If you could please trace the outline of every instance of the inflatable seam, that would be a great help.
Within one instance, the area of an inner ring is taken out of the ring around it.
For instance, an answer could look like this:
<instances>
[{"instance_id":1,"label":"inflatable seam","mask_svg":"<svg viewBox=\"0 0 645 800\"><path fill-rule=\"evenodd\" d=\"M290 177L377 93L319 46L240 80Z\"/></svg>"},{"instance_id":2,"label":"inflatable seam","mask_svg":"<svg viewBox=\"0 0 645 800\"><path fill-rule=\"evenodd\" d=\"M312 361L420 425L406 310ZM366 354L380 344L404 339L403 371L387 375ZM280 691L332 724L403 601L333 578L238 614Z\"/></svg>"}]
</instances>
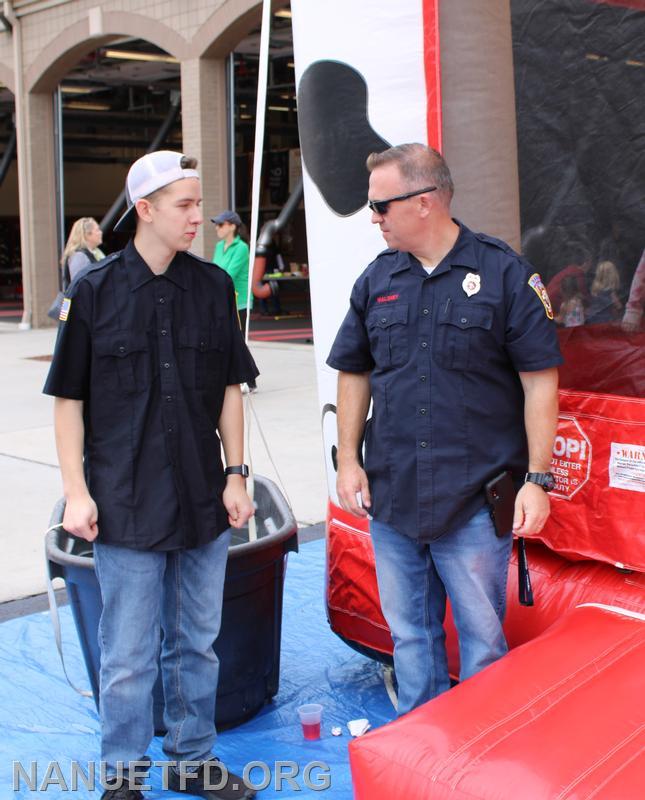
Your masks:
<instances>
[{"instance_id":1,"label":"inflatable seam","mask_svg":"<svg viewBox=\"0 0 645 800\"><path fill-rule=\"evenodd\" d=\"M372 619L365 616L334 605L328 602L327 604L328 608L340 614L361 620L373 626L385 631L389 631L389 626L377 622Z\"/></svg>"},{"instance_id":2,"label":"inflatable seam","mask_svg":"<svg viewBox=\"0 0 645 800\"><path fill-rule=\"evenodd\" d=\"M642 725L618 743L581 773L554 799L557 800L565 800L571 791L585 778L600 766L605 763L614 755L645 730L645 725ZM642 753L645 748L640 748L640 750L616 768L594 789L592 793L586 796L585 800L588 800L598 793L600 789L628 764Z\"/></svg>"},{"instance_id":3,"label":"inflatable seam","mask_svg":"<svg viewBox=\"0 0 645 800\"><path fill-rule=\"evenodd\" d=\"M589 602L577 605L576 608L583 608L587 607L598 608L618 615L619 616L623 616L641 621L645 621L645 614L627 609L622 607L599 603Z\"/></svg>"},{"instance_id":4,"label":"inflatable seam","mask_svg":"<svg viewBox=\"0 0 645 800\"><path fill-rule=\"evenodd\" d=\"M537 702L546 698L553 692L569 683L580 673L589 669L592 665L596 665L596 671L551 702L548 707L536 713L528 720L509 731L490 744L456 773L450 783L450 788L454 790L466 771L481 760L484 755L515 733L541 717L555 706L560 703L581 686L588 683L631 652L643 645L638 632L626 636L619 642L613 644L600 654L578 668L574 671L543 691L519 708L484 729L476 736L466 742L445 760L438 771L438 775L447 768L450 763L474 743L482 739L504 724L516 718L521 714L535 706ZM618 648L622 649L602 667L598 666L598 662ZM638 636L637 641L627 648L623 648L624 644L633 639Z\"/></svg>"}]
</instances>

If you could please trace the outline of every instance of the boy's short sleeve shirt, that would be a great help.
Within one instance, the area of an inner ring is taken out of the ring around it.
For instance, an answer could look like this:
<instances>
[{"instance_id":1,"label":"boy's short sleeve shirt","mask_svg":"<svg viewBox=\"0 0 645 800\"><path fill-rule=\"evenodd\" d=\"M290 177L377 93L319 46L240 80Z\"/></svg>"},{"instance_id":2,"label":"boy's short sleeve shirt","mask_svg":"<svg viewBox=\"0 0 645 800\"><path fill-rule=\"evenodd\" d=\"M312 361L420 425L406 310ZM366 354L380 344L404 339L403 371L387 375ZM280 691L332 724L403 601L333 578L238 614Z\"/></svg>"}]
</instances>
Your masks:
<instances>
[{"instance_id":1,"label":"boy's short sleeve shirt","mask_svg":"<svg viewBox=\"0 0 645 800\"><path fill-rule=\"evenodd\" d=\"M228 517L221 498L225 483L217 428L226 386L251 380L259 373L240 332L231 278L192 254L178 252L164 274L155 276L130 242L124 250L82 273L70 286L63 306L54 356L44 390L49 395L83 401L85 432L85 467L88 487L99 508L99 540L140 549L169 550L204 545L228 527Z\"/></svg>"}]
</instances>

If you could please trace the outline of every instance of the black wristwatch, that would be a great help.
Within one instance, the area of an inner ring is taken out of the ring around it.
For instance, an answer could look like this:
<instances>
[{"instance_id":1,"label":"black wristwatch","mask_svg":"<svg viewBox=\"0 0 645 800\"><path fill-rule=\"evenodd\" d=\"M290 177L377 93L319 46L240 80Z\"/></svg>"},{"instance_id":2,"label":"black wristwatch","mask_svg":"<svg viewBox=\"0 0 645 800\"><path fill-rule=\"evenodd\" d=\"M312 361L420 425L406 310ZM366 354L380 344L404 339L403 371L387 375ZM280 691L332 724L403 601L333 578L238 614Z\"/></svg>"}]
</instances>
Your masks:
<instances>
[{"instance_id":1,"label":"black wristwatch","mask_svg":"<svg viewBox=\"0 0 645 800\"><path fill-rule=\"evenodd\" d=\"M231 475L240 475L244 478L247 478L249 475L249 467L245 464L234 466L229 466L225 468L224 472L226 476Z\"/></svg>"},{"instance_id":2,"label":"black wristwatch","mask_svg":"<svg viewBox=\"0 0 645 800\"><path fill-rule=\"evenodd\" d=\"M531 482L540 486L544 491L549 492L554 489L556 484L554 475L549 472L544 473L538 472L527 472L525 478L525 482Z\"/></svg>"}]
</instances>

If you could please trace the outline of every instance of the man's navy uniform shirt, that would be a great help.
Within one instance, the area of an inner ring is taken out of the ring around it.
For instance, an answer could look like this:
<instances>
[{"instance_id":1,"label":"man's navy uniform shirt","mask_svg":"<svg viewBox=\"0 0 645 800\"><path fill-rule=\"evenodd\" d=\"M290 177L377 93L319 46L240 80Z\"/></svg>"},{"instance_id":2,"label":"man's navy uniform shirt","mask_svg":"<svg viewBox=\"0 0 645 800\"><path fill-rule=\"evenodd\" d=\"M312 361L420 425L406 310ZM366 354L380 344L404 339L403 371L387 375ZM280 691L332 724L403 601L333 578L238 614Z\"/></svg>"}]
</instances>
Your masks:
<instances>
[{"instance_id":1,"label":"man's navy uniform shirt","mask_svg":"<svg viewBox=\"0 0 645 800\"><path fill-rule=\"evenodd\" d=\"M528 451L524 422L524 396L518 372L543 370L562 363L549 301L538 274L504 242L461 226L454 248L429 275L412 254L386 249L370 264L354 285L347 314L338 333L327 361L333 369L356 373L369 372L373 407L365 432L365 460L372 499L371 516L422 542L435 539L467 522L485 504L484 484L506 468L520 481L527 468Z\"/></svg>"},{"instance_id":2,"label":"man's navy uniform shirt","mask_svg":"<svg viewBox=\"0 0 645 800\"><path fill-rule=\"evenodd\" d=\"M232 281L224 271L189 253L178 252L163 275L154 275L131 241L124 250L79 273L66 295L71 299L66 321L61 321L54 356L44 390L46 394L83 401L85 432L85 468L88 488L98 507L99 541L137 549L168 550L200 546L211 541L230 526L222 498L225 482L217 427L227 386L251 380L259 373L240 332Z\"/></svg>"}]
</instances>

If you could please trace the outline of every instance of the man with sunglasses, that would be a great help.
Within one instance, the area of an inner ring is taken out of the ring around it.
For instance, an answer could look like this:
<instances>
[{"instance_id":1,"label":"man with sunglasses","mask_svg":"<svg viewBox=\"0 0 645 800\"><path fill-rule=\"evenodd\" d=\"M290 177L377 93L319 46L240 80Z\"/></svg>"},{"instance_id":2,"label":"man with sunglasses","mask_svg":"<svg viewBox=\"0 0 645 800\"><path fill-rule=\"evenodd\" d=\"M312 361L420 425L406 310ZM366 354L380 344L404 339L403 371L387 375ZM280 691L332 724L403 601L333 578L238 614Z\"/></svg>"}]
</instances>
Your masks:
<instances>
[{"instance_id":1,"label":"man with sunglasses","mask_svg":"<svg viewBox=\"0 0 645 800\"><path fill-rule=\"evenodd\" d=\"M403 714L450 688L443 624L448 597L459 636L462 681L500 657L508 650L502 628L512 536L496 537L485 496L485 484L507 469L518 487L512 531L521 536L540 532L549 514L550 462L557 421L557 366L561 360L549 298L538 273L503 241L470 230L449 215L453 186L449 168L439 153L421 144L404 144L368 157L369 206L388 246L355 282L348 310L326 363L338 370L338 497L344 509L360 517L369 516L382 609L395 641L394 660L399 689L398 714ZM361 465L359 451L365 435L365 470Z\"/></svg>"}]
</instances>

